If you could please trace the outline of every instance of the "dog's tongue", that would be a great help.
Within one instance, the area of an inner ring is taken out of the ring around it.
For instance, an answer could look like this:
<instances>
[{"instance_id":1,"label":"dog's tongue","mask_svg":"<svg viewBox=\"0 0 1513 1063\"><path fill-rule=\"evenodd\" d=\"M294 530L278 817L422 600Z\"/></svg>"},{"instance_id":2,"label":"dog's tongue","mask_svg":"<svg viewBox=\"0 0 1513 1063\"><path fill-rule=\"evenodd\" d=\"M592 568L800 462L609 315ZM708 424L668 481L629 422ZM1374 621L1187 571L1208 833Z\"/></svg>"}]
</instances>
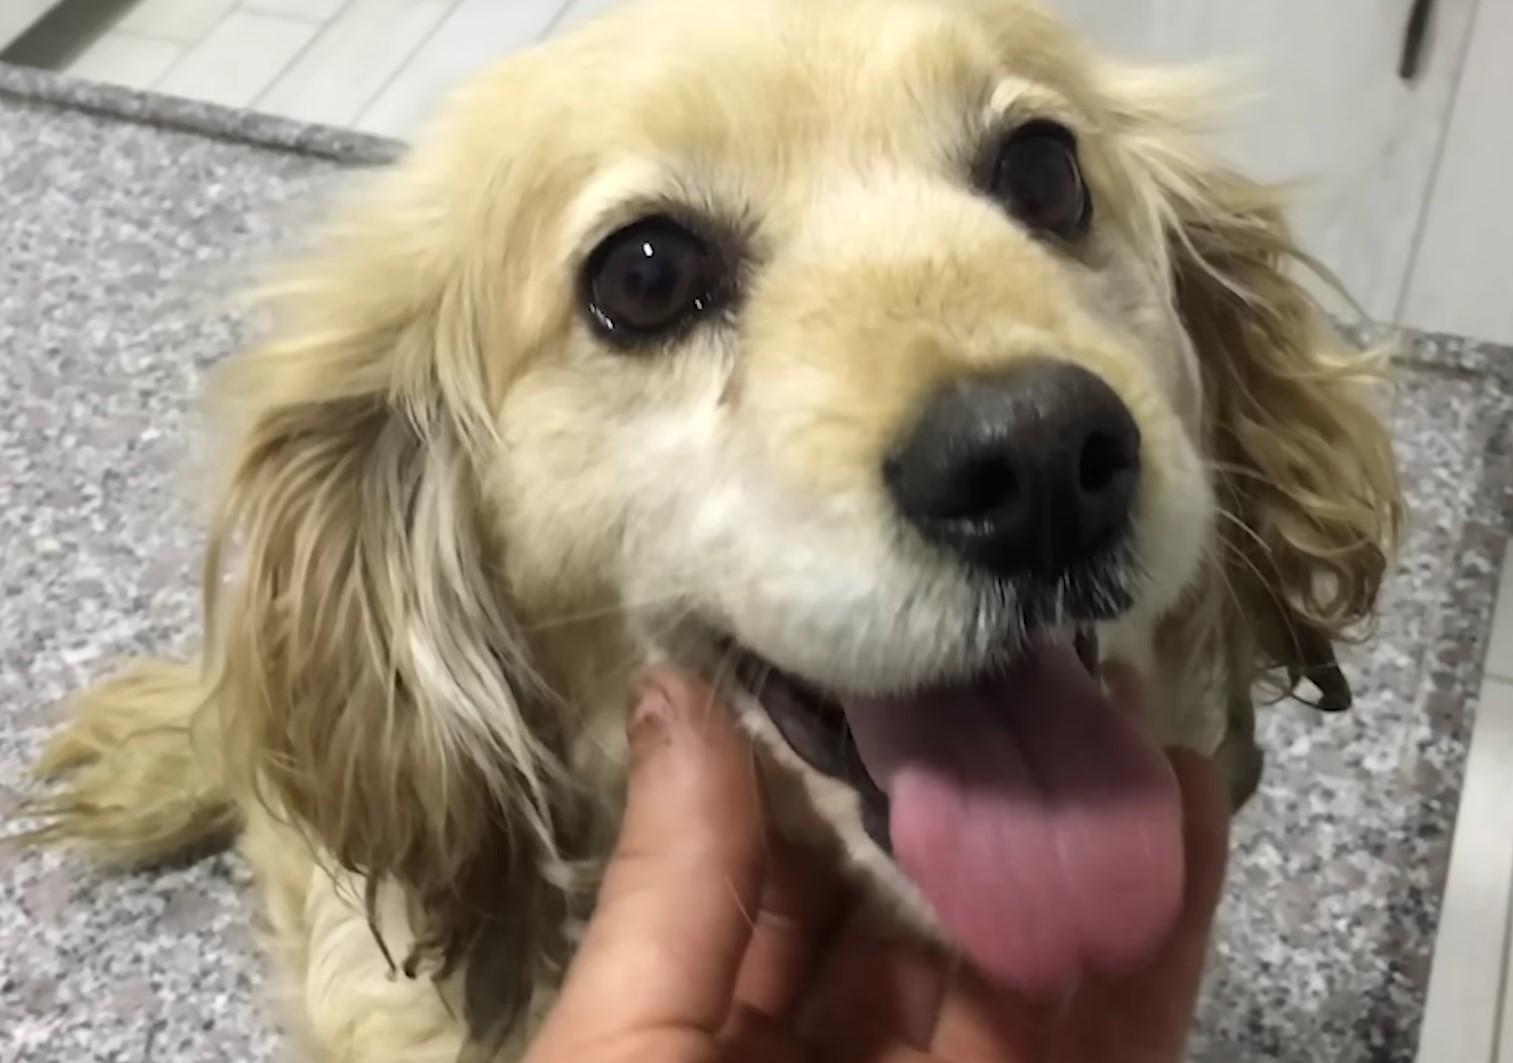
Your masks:
<instances>
[{"instance_id":1,"label":"dog's tongue","mask_svg":"<svg viewBox=\"0 0 1513 1063\"><path fill-rule=\"evenodd\" d=\"M1173 929L1183 892L1182 812L1179 793L1166 757L1145 734L1134 712L1111 702L1070 649L1047 647L1035 650L1011 672L990 682L894 699L851 701L844 707L864 764L890 799L890 832L895 858L928 900L945 931L985 973L1026 993L1047 997L1068 989L1085 973L1117 973L1147 959Z\"/></svg>"}]
</instances>

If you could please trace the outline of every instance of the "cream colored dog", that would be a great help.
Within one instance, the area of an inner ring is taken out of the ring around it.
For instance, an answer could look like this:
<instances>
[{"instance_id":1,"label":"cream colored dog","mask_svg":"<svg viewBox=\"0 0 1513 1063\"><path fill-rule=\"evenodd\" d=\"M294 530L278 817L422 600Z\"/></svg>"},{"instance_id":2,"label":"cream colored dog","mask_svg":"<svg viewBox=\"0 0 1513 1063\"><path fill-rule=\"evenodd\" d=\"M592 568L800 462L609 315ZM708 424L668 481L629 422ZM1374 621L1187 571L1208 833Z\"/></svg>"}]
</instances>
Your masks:
<instances>
[{"instance_id":1,"label":"cream colored dog","mask_svg":"<svg viewBox=\"0 0 1513 1063\"><path fill-rule=\"evenodd\" d=\"M256 873L291 1023L315 1058L349 1061L513 1058L554 993L616 830L625 755L621 722L633 675L649 661L671 658L717 682L758 739L779 828L829 845L881 902L1005 982L1035 992L1139 961L1168 929L1181 897L1180 816L1161 741L1219 755L1241 800L1257 781L1250 692L1265 675L1314 682L1328 708L1348 701L1329 643L1372 609L1400 512L1388 439L1356 392L1373 367L1344 351L1285 269L1297 256L1272 193L1217 164L1191 138L1189 102L1206 87L1183 74L1119 66L1089 54L1049 17L1017 0L703 0L634 6L574 35L512 57L468 89L275 294L280 321L269 343L228 363L215 389L233 442L209 549L203 661L148 664L84 694L42 769L71 776L40 811L44 837L75 839L106 859L143 863L235 836ZM1096 681L1099 659L1118 656L1145 672L1155 716L1142 725L1111 705Z\"/></svg>"}]
</instances>

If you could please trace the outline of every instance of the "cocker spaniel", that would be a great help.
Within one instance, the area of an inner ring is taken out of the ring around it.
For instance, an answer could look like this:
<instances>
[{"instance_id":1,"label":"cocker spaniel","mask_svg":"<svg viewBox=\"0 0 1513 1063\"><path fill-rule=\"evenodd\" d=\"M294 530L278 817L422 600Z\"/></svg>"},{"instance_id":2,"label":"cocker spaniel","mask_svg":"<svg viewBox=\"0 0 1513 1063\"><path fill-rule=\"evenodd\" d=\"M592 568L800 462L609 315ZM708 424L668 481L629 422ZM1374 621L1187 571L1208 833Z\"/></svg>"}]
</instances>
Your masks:
<instances>
[{"instance_id":1,"label":"cocker spaniel","mask_svg":"<svg viewBox=\"0 0 1513 1063\"><path fill-rule=\"evenodd\" d=\"M255 871L290 1023L314 1057L339 1061L513 1058L553 996L616 831L626 754L622 723L633 678L648 662L671 659L713 681L757 739L774 821L785 835L828 846L864 889L918 932L957 945L989 975L1034 992L1140 960L1170 927L1182 891L1180 806L1160 745L1177 742L1218 757L1240 802L1257 784L1252 692L1269 676L1284 690L1308 679L1327 709L1350 700L1330 645L1373 611L1401 509L1389 440L1364 395L1379 364L1344 347L1288 270L1300 259L1273 191L1229 170L1201 148L1196 109L1208 86L1190 73L1123 65L1092 54L1052 18L1021 0L650 0L510 59L459 92L410 153L345 208L318 251L273 287L277 324L267 342L224 365L212 393L230 446L208 550L203 650L196 663L147 662L85 693L40 766L63 784L39 805L43 837L76 841L111 862L147 863L234 838ZM1136 720L1102 692L1099 662L1132 662L1150 685L1150 719Z\"/></svg>"}]
</instances>

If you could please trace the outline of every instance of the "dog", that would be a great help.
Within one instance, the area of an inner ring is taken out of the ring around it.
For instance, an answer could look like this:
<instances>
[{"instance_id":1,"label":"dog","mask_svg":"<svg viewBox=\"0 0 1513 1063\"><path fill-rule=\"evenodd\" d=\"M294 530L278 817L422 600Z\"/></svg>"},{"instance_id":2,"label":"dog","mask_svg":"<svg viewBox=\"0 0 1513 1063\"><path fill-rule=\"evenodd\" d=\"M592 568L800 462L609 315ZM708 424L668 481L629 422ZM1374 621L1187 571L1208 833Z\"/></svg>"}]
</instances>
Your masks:
<instances>
[{"instance_id":1,"label":"dog","mask_svg":"<svg viewBox=\"0 0 1513 1063\"><path fill-rule=\"evenodd\" d=\"M39 768L59 786L34 804L42 840L74 842L108 863L144 865L235 841L253 869L287 1021L311 1059L516 1059L551 1002L616 834L626 760L624 713L637 673L668 660L707 678L754 736L778 833L827 848L864 891L915 933L957 945L988 974L1033 993L1136 962L1160 940L1181 901L1180 809L1160 745L1181 743L1218 759L1239 805L1258 783L1253 691L1311 683L1324 710L1351 699L1331 648L1371 617L1402 516L1390 441L1371 403L1382 360L1348 349L1292 273L1305 260L1284 222L1280 194L1231 170L1201 146L1205 79L1105 59L1024 0L648 0L509 59L457 93L409 153L346 203L315 251L270 286L275 320L266 342L222 366L210 391L224 458L207 553L203 648L195 662L144 662L82 694ZM1110 659L1135 666L1151 693L1143 722L1114 706L1097 679Z\"/></svg>"}]
</instances>

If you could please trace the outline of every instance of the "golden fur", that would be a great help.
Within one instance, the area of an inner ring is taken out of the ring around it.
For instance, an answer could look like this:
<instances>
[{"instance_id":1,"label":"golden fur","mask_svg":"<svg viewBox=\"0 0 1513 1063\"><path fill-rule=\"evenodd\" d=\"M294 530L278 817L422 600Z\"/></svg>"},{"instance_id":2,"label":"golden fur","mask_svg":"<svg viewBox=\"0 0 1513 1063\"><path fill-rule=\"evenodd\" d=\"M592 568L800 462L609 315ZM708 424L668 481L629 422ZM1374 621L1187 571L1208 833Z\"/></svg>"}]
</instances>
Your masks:
<instances>
[{"instance_id":1,"label":"golden fur","mask_svg":"<svg viewBox=\"0 0 1513 1063\"><path fill-rule=\"evenodd\" d=\"M41 805L44 837L73 840L113 863L155 862L235 835L256 872L288 1019L313 1058L344 1061L514 1058L570 954L616 824L623 761L622 714L634 673L666 655L722 676L682 632L691 615L732 625L747 643L824 682L885 684L968 666L983 647L949 634L962 582L932 555L897 536L875 484L878 455L941 379L1051 350L1098 372L1134 412L1147 454L1137 522L1146 577L1135 610L1102 632L1108 651L1138 662L1152 682L1160 737L1222 755L1241 799L1255 784L1251 690L1269 675L1289 689L1306 676L1335 706L1347 699L1329 645L1371 612L1400 516L1390 443L1360 393L1376 363L1347 353L1288 270L1298 256L1274 193L1224 168L1198 145L1194 103L1209 87L1182 72L1129 68L1089 54L1052 20L1017 0L764 0L664 3L635 6L562 40L516 55L460 93L412 152L348 207L317 253L276 288L273 338L224 367L213 391L231 446L208 551L203 660L191 666L149 662L84 694L41 767L67 784ZM577 309L576 265L600 236L649 208L670 203L725 220L752 249L737 325L705 330L656 355L607 352ZM1038 246L968 186L959 167L988 120L1051 115L1076 130L1097 212L1091 241L1072 259ZM805 769L754 715L781 821L839 844L883 895L902 886L863 845L850 793Z\"/></svg>"}]
</instances>

